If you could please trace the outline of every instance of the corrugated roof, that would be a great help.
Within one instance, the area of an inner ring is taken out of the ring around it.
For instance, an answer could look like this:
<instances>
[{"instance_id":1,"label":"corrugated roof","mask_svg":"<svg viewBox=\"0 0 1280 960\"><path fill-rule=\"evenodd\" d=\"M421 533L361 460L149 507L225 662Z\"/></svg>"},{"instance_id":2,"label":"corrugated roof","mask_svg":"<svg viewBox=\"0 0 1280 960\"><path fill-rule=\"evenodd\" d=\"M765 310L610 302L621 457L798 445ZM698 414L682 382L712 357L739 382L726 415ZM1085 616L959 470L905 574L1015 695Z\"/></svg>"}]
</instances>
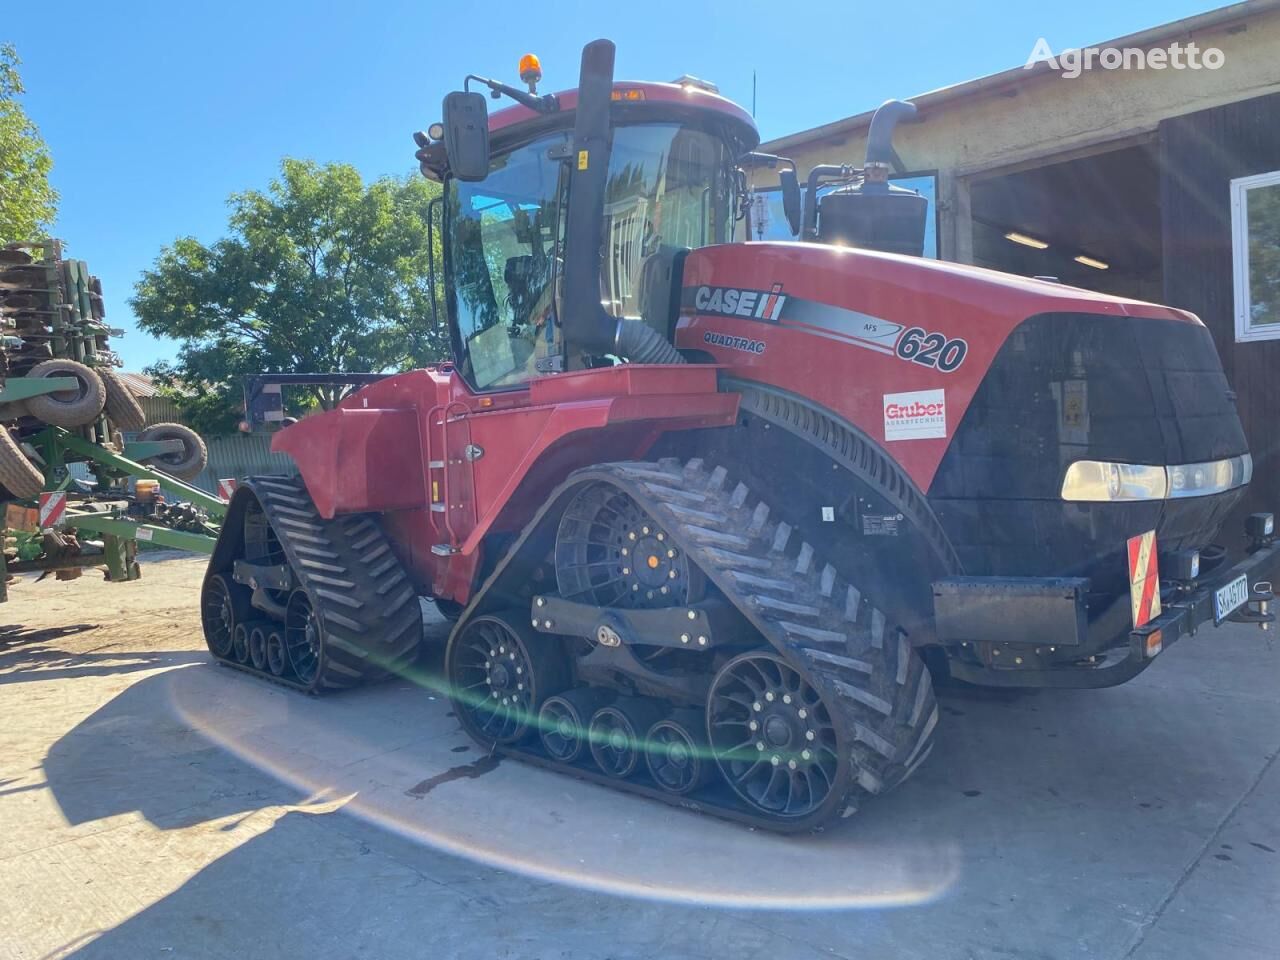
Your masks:
<instances>
[{"instance_id":1,"label":"corrugated roof","mask_svg":"<svg viewBox=\"0 0 1280 960\"><path fill-rule=\"evenodd\" d=\"M148 398L156 396L157 392L156 385L151 377L143 373L136 373L117 370L116 374L137 398Z\"/></svg>"}]
</instances>

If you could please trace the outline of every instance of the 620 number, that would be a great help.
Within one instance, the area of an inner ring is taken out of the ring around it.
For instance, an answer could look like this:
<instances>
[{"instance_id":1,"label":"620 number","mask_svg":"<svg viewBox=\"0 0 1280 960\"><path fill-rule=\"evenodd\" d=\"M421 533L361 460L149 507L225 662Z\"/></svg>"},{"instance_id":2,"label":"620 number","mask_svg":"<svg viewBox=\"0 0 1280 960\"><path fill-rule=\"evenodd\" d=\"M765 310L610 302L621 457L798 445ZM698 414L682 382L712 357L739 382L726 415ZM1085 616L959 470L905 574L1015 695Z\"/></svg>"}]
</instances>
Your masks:
<instances>
[{"instance_id":1,"label":"620 number","mask_svg":"<svg viewBox=\"0 0 1280 960\"><path fill-rule=\"evenodd\" d=\"M938 369L944 372L951 372L958 368L963 362L967 353L967 342L962 339L949 339L942 333L928 333L921 328L913 327L906 330L901 336L896 346L896 353L900 358Z\"/></svg>"}]
</instances>

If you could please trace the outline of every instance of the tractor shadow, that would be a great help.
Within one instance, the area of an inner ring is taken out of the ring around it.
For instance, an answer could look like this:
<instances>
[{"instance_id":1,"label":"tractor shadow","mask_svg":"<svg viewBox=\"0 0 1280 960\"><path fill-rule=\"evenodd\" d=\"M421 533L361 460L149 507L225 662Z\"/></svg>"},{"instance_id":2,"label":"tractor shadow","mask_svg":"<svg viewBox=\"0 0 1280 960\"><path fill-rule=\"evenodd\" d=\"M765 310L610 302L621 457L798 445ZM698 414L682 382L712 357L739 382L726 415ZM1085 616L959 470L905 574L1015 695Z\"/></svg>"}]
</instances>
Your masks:
<instances>
[{"instance_id":1,"label":"tractor shadow","mask_svg":"<svg viewBox=\"0 0 1280 960\"><path fill-rule=\"evenodd\" d=\"M182 665L208 658L201 653L194 651L93 651L85 652L63 649L56 641L91 633L99 628L100 624L78 624L70 626L30 630L19 627L0 627L0 685L36 680L47 681L120 674Z\"/></svg>"}]
</instances>

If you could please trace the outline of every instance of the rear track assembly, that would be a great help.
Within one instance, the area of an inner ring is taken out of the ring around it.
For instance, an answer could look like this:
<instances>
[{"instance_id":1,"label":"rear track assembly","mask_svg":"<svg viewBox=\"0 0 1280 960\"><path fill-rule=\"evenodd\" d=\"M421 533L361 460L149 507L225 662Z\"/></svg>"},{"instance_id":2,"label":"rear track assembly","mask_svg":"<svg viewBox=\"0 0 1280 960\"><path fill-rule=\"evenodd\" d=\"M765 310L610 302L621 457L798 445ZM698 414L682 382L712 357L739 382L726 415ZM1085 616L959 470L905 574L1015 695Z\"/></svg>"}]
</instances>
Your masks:
<instances>
[{"instance_id":1,"label":"rear track assembly","mask_svg":"<svg viewBox=\"0 0 1280 960\"><path fill-rule=\"evenodd\" d=\"M323 520L300 481L284 477L257 477L241 482L227 512L227 528L212 558L202 593L202 617L209 650L219 662L310 693L346 687L402 669L416 655L421 635L421 613L416 593L375 516L360 514Z\"/></svg>"}]
</instances>

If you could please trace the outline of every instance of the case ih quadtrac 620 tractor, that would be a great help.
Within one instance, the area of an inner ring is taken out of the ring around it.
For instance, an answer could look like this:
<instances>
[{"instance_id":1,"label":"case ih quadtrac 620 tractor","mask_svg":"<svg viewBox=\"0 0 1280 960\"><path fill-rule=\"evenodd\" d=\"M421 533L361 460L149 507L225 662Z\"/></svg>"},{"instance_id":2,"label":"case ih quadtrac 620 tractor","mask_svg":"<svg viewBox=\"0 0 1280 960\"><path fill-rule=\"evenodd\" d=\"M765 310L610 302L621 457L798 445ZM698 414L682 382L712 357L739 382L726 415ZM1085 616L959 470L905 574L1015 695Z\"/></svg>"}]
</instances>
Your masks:
<instances>
[{"instance_id":1,"label":"case ih quadtrac 620 tractor","mask_svg":"<svg viewBox=\"0 0 1280 960\"><path fill-rule=\"evenodd\" d=\"M900 783L929 756L938 719L933 678L1006 686L1108 686L1136 675L1167 645L1207 622L1271 619L1265 574L1275 555L1269 514L1249 518L1246 559L1231 566L1214 540L1253 469L1229 388L1205 327L1182 311L894 252L924 224L918 198L885 184L883 129L875 135L866 167L827 210L811 190L802 215L794 169L753 152L759 137L748 113L697 84L613 83L613 44L599 40L584 49L579 89L550 96L535 93L536 63L525 64L529 92L473 76L467 81L518 103L488 117L483 93L447 96L442 124L417 137L423 172L443 183L444 271L454 362L381 379L276 434L273 446L296 460L300 478L252 478L237 489L203 588L203 624L215 658L316 693L403 669L420 645L422 594L455 619L443 663L459 722L485 747L572 774L775 830L809 829ZM778 167L791 220L806 237L842 236L852 243L734 243L748 164Z\"/></svg>"}]
</instances>

